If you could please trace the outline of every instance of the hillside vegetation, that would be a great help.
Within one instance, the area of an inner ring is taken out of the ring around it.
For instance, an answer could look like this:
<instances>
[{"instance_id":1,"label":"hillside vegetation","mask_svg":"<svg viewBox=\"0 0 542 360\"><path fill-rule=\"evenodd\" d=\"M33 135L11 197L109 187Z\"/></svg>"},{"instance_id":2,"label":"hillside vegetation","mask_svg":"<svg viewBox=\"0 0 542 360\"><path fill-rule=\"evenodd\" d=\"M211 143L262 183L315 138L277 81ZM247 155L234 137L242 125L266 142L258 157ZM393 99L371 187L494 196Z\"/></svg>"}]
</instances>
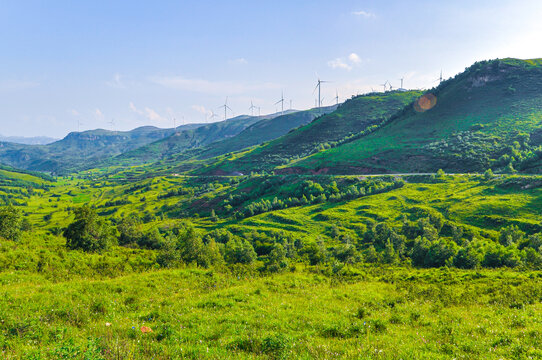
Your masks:
<instances>
[{"instance_id":1,"label":"hillside vegetation","mask_svg":"<svg viewBox=\"0 0 542 360\"><path fill-rule=\"evenodd\" d=\"M452 79L445 81L437 88L430 92L434 97L434 106L427 109L411 106L406 108L377 130L337 147L285 166L291 171L307 172L322 171L333 173L392 173L433 172L441 168L450 172L481 172L490 168L498 172L512 172L517 171L533 173L539 171L542 139L542 60L528 60L504 59L477 63Z\"/></svg>"},{"instance_id":2,"label":"hillside vegetation","mask_svg":"<svg viewBox=\"0 0 542 360\"><path fill-rule=\"evenodd\" d=\"M96 166L99 160L128 151L173 134L173 129L159 129L155 127L147 126L124 132L119 131L97 130L70 133L63 139L47 145L26 145L10 143L0 143L0 162L12 166L23 169L61 174L67 173ZM199 124L190 124L178 128L178 130L196 128Z\"/></svg>"},{"instance_id":3,"label":"hillside vegetation","mask_svg":"<svg viewBox=\"0 0 542 360\"><path fill-rule=\"evenodd\" d=\"M293 159L306 156L330 147L336 143L342 141L351 136L381 123L422 94L418 91L409 91L403 92L396 91L383 94L378 93L354 97L342 104L332 113L319 117L310 123L292 131L286 135L254 149L231 160L221 161L209 168L203 169L201 173L221 173L244 172L267 170L286 163Z\"/></svg>"},{"instance_id":4,"label":"hillside vegetation","mask_svg":"<svg viewBox=\"0 0 542 360\"><path fill-rule=\"evenodd\" d=\"M2 284L0 346L6 359L115 359L314 358L318 359L367 358L392 359L413 357L437 359L460 358L540 358L541 324L542 215L540 211L542 180L539 176L449 176L441 172L433 176L381 177L327 176L157 177L136 182L108 179L59 178L54 181L8 170L1 174L12 183L2 188L0 212L0 280ZM101 238L88 238L84 229Z\"/></svg>"},{"instance_id":5,"label":"hillside vegetation","mask_svg":"<svg viewBox=\"0 0 542 360\"><path fill-rule=\"evenodd\" d=\"M131 151L127 152L108 161L107 164L118 165L133 165L156 162L173 155L181 153L185 150L202 147L211 143L233 137L240 133L245 129L261 120L259 117L242 115L237 117L214 123L205 125L194 129L177 132L171 136Z\"/></svg>"},{"instance_id":6,"label":"hillside vegetation","mask_svg":"<svg viewBox=\"0 0 542 360\"><path fill-rule=\"evenodd\" d=\"M310 123L314 118L333 111L336 107L332 106L318 109L312 109L304 111L300 111L271 118L262 120L252 125L234 137L206 146L197 157L203 159L220 155L239 150L263 143L277 138L300 126Z\"/></svg>"}]
</instances>

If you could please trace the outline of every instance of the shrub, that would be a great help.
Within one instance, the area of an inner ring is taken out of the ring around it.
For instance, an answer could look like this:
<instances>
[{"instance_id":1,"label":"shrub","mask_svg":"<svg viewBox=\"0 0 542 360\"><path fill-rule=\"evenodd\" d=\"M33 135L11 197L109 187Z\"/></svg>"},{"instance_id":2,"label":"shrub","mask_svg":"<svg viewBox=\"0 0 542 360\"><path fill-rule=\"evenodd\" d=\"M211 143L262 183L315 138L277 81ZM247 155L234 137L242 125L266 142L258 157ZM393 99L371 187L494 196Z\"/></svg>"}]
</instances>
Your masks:
<instances>
[{"instance_id":1,"label":"shrub","mask_svg":"<svg viewBox=\"0 0 542 360\"><path fill-rule=\"evenodd\" d=\"M247 240L243 239L235 238L230 239L225 247L225 260L230 264L240 263L243 264L250 264L256 260L256 254L253 247Z\"/></svg>"},{"instance_id":2,"label":"shrub","mask_svg":"<svg viewBox=\"0 0 542 360\"><path fill-rule=\"evenodd\" d=\"M0 237L10 240L18 240L20 236L22 223L20 211L10 205L10 206L0 208Z\"/></svg>"},{"instance_id":3,"label":"shrub","mask_svg":"<svg viewBox=\"0 0 542 360\"><path fill-rule=\"evenodd\" d=\"M75 220L67 228L63 233L67 240L66 245L69 249L77 249L89 252L98 252L106 249L112 245L115 241L114 234L114 229L92 209L86 205L74 210L75 216Z\"/></svg>"}]
</instances>

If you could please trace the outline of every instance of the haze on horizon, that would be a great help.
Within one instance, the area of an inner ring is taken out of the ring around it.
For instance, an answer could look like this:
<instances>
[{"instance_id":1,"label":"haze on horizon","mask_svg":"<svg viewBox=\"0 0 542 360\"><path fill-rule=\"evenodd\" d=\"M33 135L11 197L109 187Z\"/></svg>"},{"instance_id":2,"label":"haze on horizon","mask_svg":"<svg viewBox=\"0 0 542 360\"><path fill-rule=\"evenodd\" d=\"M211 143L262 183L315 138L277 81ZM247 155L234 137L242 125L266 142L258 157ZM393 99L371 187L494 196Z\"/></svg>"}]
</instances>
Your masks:
<instances>
[{"instance_id":1,"label":"haze on horizon","mask_svg":"<svg viewBox=\"0 0 542 360\"><path fill-rule=\"evenodd\" d=\"M145 125L171 128L176 117L177 124L206 121L211 111L223 116L218 108L227 96L234 115L248 114L251 100L264 114L277 111L276 103L283 90L287 108L291 98L295 109L313 108L315 96L313 92L317 76L333 82L323 85L324 106L331 104L337 90L342 101L355 94L382 89L380 85L387 80L396 88L400 85L399 78L404 77L406 88L432 88L442 70L445 78L451 77L476 61L500 57L534 58L542 56L542 45L538 38L542 28L539 18L542 8L540 1L483 0L479 1L343 1L333 2L319 1L301 2L277 1L261 3L232 1L227 4L216 1L195 3L172 1L153 3L121 1L68 2L21 1L0 3L0 56L3 66L0 70L0 131L2 135L62 137L76 129L79 121L81 130L100 128L126 130Z\"/></svg>"}]
</instances>

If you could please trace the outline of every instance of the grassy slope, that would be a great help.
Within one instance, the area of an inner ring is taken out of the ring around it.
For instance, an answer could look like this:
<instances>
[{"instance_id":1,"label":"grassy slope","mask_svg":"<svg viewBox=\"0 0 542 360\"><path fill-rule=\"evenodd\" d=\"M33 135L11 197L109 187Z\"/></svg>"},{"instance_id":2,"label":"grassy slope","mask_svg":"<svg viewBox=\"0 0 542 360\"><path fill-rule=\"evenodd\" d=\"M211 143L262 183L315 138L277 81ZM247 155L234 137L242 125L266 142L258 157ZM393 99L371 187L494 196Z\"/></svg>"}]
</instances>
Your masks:
<instances>
[{"instance_id":1,"label":"grassy slope","mask_svg":"<svg viewBox=\"0 0 542 360\"><path fill-rule=\"evenodd\" d=\"M434 93L437 97L437 105L424 113L416 112L413 108L407 109L398 117L382 128L360 139L314 155L288 166L317 171L324 168L333 173L429 172L442 168L449 171L483 171L485 167L491 166L491 160L483 157L493 154L498 157L503 145L511 145L518 133L530 134L542 127L542 64L542 60L524 61L507 59L483 64L476 64L463 73L442 84ZM455 153L445 144L436 150L427 147L432 143L450 138L453 134L459 132L463 135L483 137L483 142L478 144L474 141L459 153Z\"/></svg>"},{"instance_id":2,"label":"grassy slope","mask_svg":"<svg viewBox=\"0 0 542 360\"><path fill-rule=\"evenodd\" d=\"M327 113L333 110L335 107L327 107L322 109L314 109L287 114L268 119L264 119L252 125L244 130L236 136L225 140L208 145L197 157L203 159L216 156L243 149L254 145L258 145L266 141L275 139L287 133L293 129L311 122L315 117L320 116L322 112Z\"/></svg>"},{"instance_id":3,"label":"grassy slope","mask_svg":"<svg viewBox=\"0 0 542 360\"><path fill-rule=\"evenodd\" d=\"M44 229L67 226L74 215L66 209L87 202L96 206L99 213L119 219L130 214L143 215L164 213L167 222L168 214L174 218L191 218L199 228L207 230L224 227L238 227L245 233L253 231L278 232L283 231L299 238L311 241L321 235L328 241L334 240L328 236L330 226L337 225L356 239L371 221L385 221L394 226L401 227L403 213L415 220L421 214L440 213L446 221L469 229L475 234L485 234L480 236L494 238L501 227L515 225L529 234L542 231L540 209L542 202L542 177L499 179L485 181L479 176L465 176L449 177L444 183L434 183L421 177L406 177L407 184L401 188L348 201L302 206L268 212L241 220L234 220L231 216L233 212L262 199L271 200L275 197L289 197L306 177L293 175L278 187L271 187L268 191L250 198L228 212L223 209L229 197L249 192L265 182L267 178L247 179L238 184L230 184L230 179L224 178L211 179L187 177L162 177L121 185L108 181L90 182L64 179L52 184L55 188L47 192L40 191L30 196L24 191L14 194L14 203L26 203L24 210L31 222ZM183 189L194 189L194 195L181 195L159 198L169 191ZM354 185L358 179L350 177L340 177L327 179ZM216 224L208 219L212 208L222 218ZM107 203L121 198L125 203L116 205ZM52 220L46 223L43 216L52 214Z\"/></svg>"},{"instance_id":4,"label":"grassy slope","mask_svg":"<svg viewBox=\"0 0 542 360\"><path fill-rule=\"evenodd\" d=\"M201 126L196 129L178 132L172 136L126 153L109 160L107 163L113 165L132 165L155 162L169 156L177 154L189 149L205 146L211 143L235 136L244 130L248 127L261 120L259 117L247 116L243 115L223 121Z\"/></svg>"},{"instance_id":5,"label":"grassy slope","mask_svg":"<svg viewBox=\"0 0 542 360\"><path fill-rule=\"evenodd\" d=\"M319 118L308 124L282 137L231 160L220 162L202 171L207 173L236 172L234 171L248 172L255 170L269 169L282 164L288 159L305 156L312 152L321 144L340 140L346 136L360 132L372 125L379 123L404 107L415 99L421 93L416 91L392 92L384 94L374 94L359 96L345 102L334 112Z\"/></svg>"},{"instance_id":6,"label":"grassy slope","mask_svg":"<svg viewBox=\"0 0 542 360\"><path fill-rule=\"evenodd\" d=\"M219 201L238 191L243 192L263 181L264 177L245 178L238 186L223 178L162 177L121 185L114 182L59 179L48 192L14 193L16 202L27 201L24 209L35 228L18 243L0 241L0 280L4 295L0 298L1 330L0 343L6 359L33 355L33 359L72 358L106 359L125 358L141 359L206 358L271 358L292 357L329 359L371 357L390 359L416 357L431 359L465 358L492 359L527 356L540 357L540 285L540 273L503 270L462 271L453 269L431 270L394 269L365 267L353 269L347 277L329 277L319 274L319 269L299 267L295 272L256 278L253 273L230 274L226 271L188 269L155 271L155 252L117 247L103 254L89 254L65 250L63 238L45 233L53 226L66 226L73 217L68 208L89 202L113 217L121 217L128 213L158 213L167 205L205 214L212 208L220 209ZM541 231L542 177L529 177L527 188L521 177L501 178L485 181L479 176L451 176L436 183L422 177L407 177L407 184L402 188L350 201L298 207L266 213L239 221L224 219L215 224L205 217L190 218L201 230L233 226L243 232L285 232L305 241L320 237L330 244L329 230L332 225L353 236L370 221L386 221L397 227L401 222L401 215L424 211L441 213L447 220L475 231L493 234L501 226L515 224L527 231ZM207 191L197 190L195 195L159 199L167 190L213 183ZM307 177L292 175L282 188L263 196L267 198L292 188ZM125 199L127 204L104 207L107 201ZM138 328L148 325L154 332L144 335ZM42 217L52 213L52 219L48 224ZM348 177L333 177L339 183Z\"/></svg>"}]
</instances>

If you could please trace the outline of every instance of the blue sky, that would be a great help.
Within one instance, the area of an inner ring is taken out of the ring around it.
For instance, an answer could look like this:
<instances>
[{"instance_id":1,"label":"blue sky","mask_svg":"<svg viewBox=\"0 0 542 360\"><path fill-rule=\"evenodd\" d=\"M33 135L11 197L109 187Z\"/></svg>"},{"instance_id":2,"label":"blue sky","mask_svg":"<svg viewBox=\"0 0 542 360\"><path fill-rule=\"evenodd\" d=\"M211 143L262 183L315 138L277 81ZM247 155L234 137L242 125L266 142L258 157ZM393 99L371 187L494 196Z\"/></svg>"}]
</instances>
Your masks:
<instances>
[{"instance_id":1,"label":"blue sky","mask_svg":"<svg viewBox=\"0 0 542 360\"><path fill-rule=\"evenodd\" d=\"M125 130L144 125L173 127L173 117L178 122L204 122L212 110L223 117L218 108L226 98L235 115L249 113L250 100L264 113L275 112L283 90L288 108L290 98L296 110L314 106L314 88L317 76L332 81L323 85L324 105L331 103L337 90L342 101L352 95L382 88L379 84L387 80L397 87L402 76L407 88L431 88L442 70L445 77L453 76L475 61L500 57L542 58L541 23L542 1L461 1L318 1L106 1L0 1L0 134L62 137L79 126L81 130L100 128Z\"/></svg>"}]
</instances>

